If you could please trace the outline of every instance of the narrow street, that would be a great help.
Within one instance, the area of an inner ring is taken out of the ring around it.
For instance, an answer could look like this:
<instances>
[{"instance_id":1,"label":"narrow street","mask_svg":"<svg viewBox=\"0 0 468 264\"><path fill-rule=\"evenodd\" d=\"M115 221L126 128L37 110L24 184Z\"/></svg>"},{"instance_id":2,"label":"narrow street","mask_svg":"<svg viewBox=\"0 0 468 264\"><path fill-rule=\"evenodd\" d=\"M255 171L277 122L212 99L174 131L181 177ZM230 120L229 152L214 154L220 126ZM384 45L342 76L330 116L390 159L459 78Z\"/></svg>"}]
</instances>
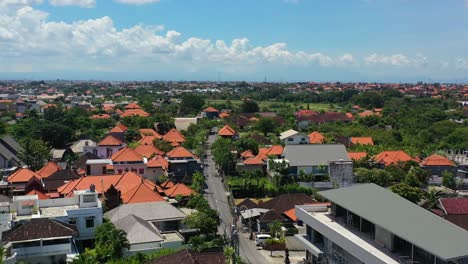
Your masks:
<instances>
[{"instance_id":1,"label":"narrow street","mask_svg":"<svg viewBox=\"0 0 468 264\"><path fill-rule=\"evenodd\" d=\"M231 210L228 199L227 192L221 177L217 175L216 166L211 153L210 148L207 152L207 156L204 162L204 173L206 177L206 185L205 194L211 207L218 211L221 221L221 223L218 229L219 234L224 235L230 240L231 227L233 223L233 219ZM268 264L268 262L258 251L253 241L250 241L245 234L239 234L239 254L246 263L255 264ZM208 136L208 146L211 147L211 144L216 140L217 136L216 134Z\"/></svg>"}]
</instances>

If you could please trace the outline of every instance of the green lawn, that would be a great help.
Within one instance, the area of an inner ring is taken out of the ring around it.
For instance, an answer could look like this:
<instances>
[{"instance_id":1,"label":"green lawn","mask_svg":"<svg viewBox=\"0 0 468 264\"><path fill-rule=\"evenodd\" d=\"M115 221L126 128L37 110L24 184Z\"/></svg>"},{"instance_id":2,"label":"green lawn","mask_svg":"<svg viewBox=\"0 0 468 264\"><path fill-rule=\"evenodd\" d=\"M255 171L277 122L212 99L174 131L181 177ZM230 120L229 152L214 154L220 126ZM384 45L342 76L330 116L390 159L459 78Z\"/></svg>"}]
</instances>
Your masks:
<instances>
[{"instance_id":1,"label":"green lawn","mask_svg":"<svg viewBox=\"0 0 468 264\"><path fill-rule=\"evenodd\" d=\"M304 109L308 108L306 103L287 103L272 101L259 101L257 102L259 105L260 109L264 109L264 108L272 110L277 109L276 107L271 108L272 104L279 106L282 106L279 108L286 107L291 107ZM311 110L314 110L319 111L323 110L325 111L330 110L331 106L330 104L324 103L312 103L308 105ZM207 105L210 105L211 103L216 104L224 103L227 100L207 100ZM240 100L231 100L231 102L234 106L238 106L240 105L242 101Z\"/></svg>"}]
</instances>

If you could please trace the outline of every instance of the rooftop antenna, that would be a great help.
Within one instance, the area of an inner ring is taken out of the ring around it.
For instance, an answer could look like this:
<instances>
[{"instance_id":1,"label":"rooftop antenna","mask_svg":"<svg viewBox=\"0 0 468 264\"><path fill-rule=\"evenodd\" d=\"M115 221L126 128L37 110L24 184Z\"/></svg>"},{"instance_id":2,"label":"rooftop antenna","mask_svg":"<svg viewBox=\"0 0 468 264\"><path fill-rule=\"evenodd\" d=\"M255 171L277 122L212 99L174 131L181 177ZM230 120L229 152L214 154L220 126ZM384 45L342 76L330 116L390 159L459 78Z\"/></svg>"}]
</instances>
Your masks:
<instances>
[{"instance_id":1,"label":"rooftop antenna","mask_svg":"<svg viewBox=\"0 0 468 264\"><path fill-rule=\"evenodd\" d=\"M267 78L265 74L264 80L265 84L267 82Z\"/></svg>"}]
</instances>

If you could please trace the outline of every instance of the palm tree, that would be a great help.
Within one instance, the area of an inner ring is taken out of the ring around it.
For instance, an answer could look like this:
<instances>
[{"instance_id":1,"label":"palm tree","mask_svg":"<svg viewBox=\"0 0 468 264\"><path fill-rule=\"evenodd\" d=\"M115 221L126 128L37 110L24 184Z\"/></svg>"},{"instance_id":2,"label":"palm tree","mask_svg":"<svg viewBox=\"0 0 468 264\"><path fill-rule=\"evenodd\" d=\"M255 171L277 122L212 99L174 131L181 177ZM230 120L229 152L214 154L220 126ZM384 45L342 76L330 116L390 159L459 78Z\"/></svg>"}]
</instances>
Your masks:
<instances>
[{"instance_id":1,"label":"palm tree","mask_svg":"<svg viewBox=\"0 0 468 264\"><path fill-rule=\"evenodd\" d=\"M424 207L429 210L433 208L437 203L439 199L443 197L443 193L439 190L439 192L433 189L423 194L423 207Z\"/></svg>"},{"instance_id":2,"label":"palm tree","mask_svg":"<svg viewBox=\"0 0 468 264\"><path fill-rule=\"evenodd\" d=\"M122 256L122 250L125 248L129 249L129 244L124 231L116 228L111 222L106 222L97 228L96 227L95 236L96 250L101 261L102 260L117 259Z\"/></svg>"},{"instance_id":3,"label":"palm tree","mask_svg":"<svg viewBox=\"0 0 468 264\"><path fill-rule=\"evenodd\" d=\"M270 232L270 234L273 236L271 237L277 238L280 233L281 233L282 223L279 221L277 220L269 224Z\"/></svg>"}]
</instances>

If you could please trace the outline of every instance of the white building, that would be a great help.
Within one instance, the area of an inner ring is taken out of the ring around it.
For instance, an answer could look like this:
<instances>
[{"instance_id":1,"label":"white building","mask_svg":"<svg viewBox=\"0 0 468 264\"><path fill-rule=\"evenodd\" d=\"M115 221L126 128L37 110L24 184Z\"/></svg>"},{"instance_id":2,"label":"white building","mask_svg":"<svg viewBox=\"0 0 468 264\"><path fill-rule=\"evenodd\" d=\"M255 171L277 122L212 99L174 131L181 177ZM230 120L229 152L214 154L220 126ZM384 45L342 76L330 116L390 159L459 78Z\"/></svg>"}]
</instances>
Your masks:
<instances>
[{"instance_id":1,"label":"white building","mask_svg":"<svg viewBox=\"0 0 468 264\"><path fill-rule=\"evenodd\" d=\"M363 184L334 190L319 192L319 194L332 202L331 208L317 207L310 205L296 206L296 215L306 226L306 235L296 235L305 246L307 263L371 263L375 264L384 263L414 263L455 264L468 263L468 232L421 207L397 195L386 189L373 184Z\"/></svg>"},{"instance_id":2,"label":"white building","mask_svg":"<svg viewBox=\"0 0 468 264\"><path fill-rule=\"evenodd\" d=\"M292 145L305 144L309 144L309 140L308 136L301 133L297 131L291 129L281 133L279 139L286 145Z\"/></svg>"}]
</instances>

